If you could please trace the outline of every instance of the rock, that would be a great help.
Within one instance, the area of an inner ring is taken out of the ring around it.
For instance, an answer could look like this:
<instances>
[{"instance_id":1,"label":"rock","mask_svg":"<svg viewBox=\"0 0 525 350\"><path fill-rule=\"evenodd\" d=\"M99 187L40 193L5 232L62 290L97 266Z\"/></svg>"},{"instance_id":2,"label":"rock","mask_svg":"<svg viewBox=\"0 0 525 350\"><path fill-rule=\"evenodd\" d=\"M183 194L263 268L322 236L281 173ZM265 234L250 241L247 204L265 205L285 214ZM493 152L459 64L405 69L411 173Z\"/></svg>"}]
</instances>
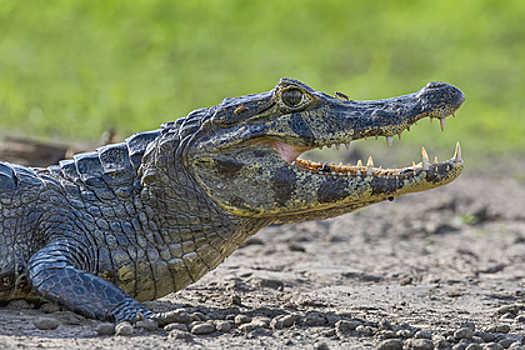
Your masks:
<instances>
[{"instance_id":1,"label":"rock","mask_svg":"<svg viewBox=\"0 0 525 350\"><path fill-rule=\"evenodd\" d=\"M393 328L390 322L386 319L382 319L379 323L379 328L383 330L388 330L392 331L393 329Z\"/></svg>"},{"instance_id":2,"label":"rock","mask_svg":"<svg viewBox=\"0 0 525 350\"><path fill-rule=\"evenodd\" d=\"M247 315L241 314L240 314L236 316L235 315L234 322L236 325L240 325L251 322L252 318Z\"/></svg>"},{"instance_id":3,"label":"rock","mask_svg":"<svg viewBox=\"0 0 525 350\"><path fill-rule=\"evenodd\" d=\"M327 323L326 317L318 312L309 312L305 317L300 320L302 325L319 327L321 326L325 326Z\"/></svg>"},{"instance_id":4,"label":"rock","mask_svg":"<svg viewBox=\"0 0 525 350\"><path fill-rule=\"evenodd\" d=\"M399 350L403 349L403 343L401 340L395 339L388 339L390 340L386 340L380 343L378 347L378 350Z\"/></svg>"},{"instance_id":5,"label":"rock","mask_svg":"<svg viewBox=\"0 0 525 350\"><path fill-rule=\"evenodd\" d=\"M61 309L59 306L53 303L45 303L38 309L42 312L47 313L54 313L60 311Z\"/></svg>"},{"instance_id":6,"label":"rock","mask_svg":"<svg viewBox=\"0 0 525 350\"><path fill-rule=\"evenodd\" d=\"M510 326L505 324L501 324L503 325L494 325L488 326L485 330L486 332L495 333L508 333L510 330Z\"/></svg>"},{"instance_id":7,"label":"rock","mask_svg":"<svg viewBox=\"0 0 525 350\"><path fill-rule=\"evenodd\" d=\"M188 331L188 326L184 324L180 323L173 323L166 325L164 328L165 331L170 332L173 330Z\"/></svg>"},{"instance_id":8,"label":"rock","mask_svg":"<svg viewBox=\"0 0 525 350\"><path fill-rule=\"evenodd\" d=\"M514 343L514 340L505 338L506 339L502 339L497 342L500 345L504 348L506 349L506 348L510 347L511 344Z\"/></svg>"},{"instance_id":9,"label":"rock","mask_svg":"<svg viewBox=\"0 0 525 350\"><path fill-rule=\"evenodd\" d=\"M11 310L17 310L30 309L34 307L25 300L21 299L18 300L13 300L8 303L6 307L6 309ZM56 304L46 303L48 304L44 304L40 309L41 311L44 306L49 304L54 305Z\"/></svg>"},{"instance_id":10,"label":"rock","mask_svg":"<svg viewBox=\"0 0 525 350\"><path fill-rule=\"evenodd\" d=\"M509 350L525 350L525 348L518 342L514 342L516 343L511 344L508 349Z\"/></svg>"},{"instance_id":11,"label":"rock","mask_svg":"<svg viewBox=\"0 0 525 350\"><path fill-rule=\"evenodd\" d=\"M158 324L153 320L149 319L145 319L136 322L136 327L141 328L143 328L149 331L154 331L158 328Z\"/></svg>"},{"instance_id":12,"label":"rock","mask_svg":"<svg viewBox=\"0 0 525 350\"><path fill-rule=\"evenodd\" d=\"M483 341L487 343L491 342L495 342L494 341L496 338L494 334L486 332L475 332L474 334L480 337Z\"/></svg>"},{"instance_id":13,"label":"rock","mask_svg":"<svg viewBox=\"0 0 525 350\"><path fill-rule=\"evenodd\" d=\"M451 347L451 343L450 342L446 340L446 338L440 335L434 335L432 336L432 340L434 343L435 347L439 349L443 349Z\"/></svg>"},{"instance_id":14,"label":"rock","mask_svg":"<svg viewBox=\"0 0 525 350\"><path fill-rule=\"evenodd\" d=\"M354 330L359 326L362 324L360 322L344 320L339 320L341 321L336 322L335 327L337 332L346 332Z\"/></svg>"},{"instance_id":15,"label":"rock","mask_svg":"<svg viewBox=\"0 0 525 350\"><path fill-rule=\"evenodd\" d=\"M52 330L56 329L59 325L59 321L53 318L45 317L41 317L37 319L32 323L36 326L35 327L41 330Z\"/></svg>"},{"instance_id":16,"label":"rock","mask_svg":"<svg viewBox=\"0 0 525 350\"><path fill-rule=\"evenodd\" d=\"M270 328L276 329L280 329L291 326L299 319L299 315L296 315L290 314L288 315L282 315L278 316L273 319L272 320L270 324Z\"/></svg>"},{"instance_id":17,"label":"rock","mask_svg":"<svg viewBox=\"0 0 525 350\"><path fill-rule=\"evenodd\" d=\"M355 331L363 335L368 336L373 336L376 332L377 331L375 328L368 326L360 325L355 328Z\"/></svg>"},{"instance_id":18,"label":"rock","mask_svg":"<svg viewBox=\"0 0 525 350\"><path fill-rule=\"evenodd\" d=\"M129 322L125 321L120 323L115 326L115 334L117 335L128 336L133 334L134 332L134 328Z\"/></svg>"},{"instance_id":19,"label":"rock","mask_svg":"<svg viewBox=\"0 0 525 350\"><path fill-rule=\"evenodd\" d=\"M433 350L434 348L434 343L431 341L427 339L409 339L407 342L408 348L418 350Z\"/></svg>"},{"instance_id":20,"label":"rock","mask_svg":"<svg viewBox=\"0 0 525 350\"><path fill-rule=\"evenodd\" d=\"M175 340L182 340L188 342L193 341L193 335L188 332L182 331L177 329L173 329L175 330L170 331L168 337L169 338Z\"/></svg>"},{"instance_id":21,"label":"rock","mask_svg":"<svg viewBox=\"0 0 525 350\"><path fill-rule=\"evenodd\" d=\"M465 349L466 350L482 350L482 346L480 344L474 343L472 343L468 345Z\"/></svg>"},{"instance_id":22,"label":"rock","mask_svg":"<svg viewBox=\"0 0 525 350\"><path fill-rule=\"evenodd\" d=\"M314 345L314 349L317 350L329 350L328 344L325 342L318 342L320 343L315 343Z\"/></svg>"},{"instance_id":23,"label":"rock","mask_svg":"<svg viewBox=\"0 0 525 350\"><path fill-rule=\"evenodd\" d=\"M192 327L191 332L192 334L197 335L204 335L209 334L215 331L215 329L216 329L214 324L206 323L200 323L202 324L198 324Z\"/></svg>"},{"instance_id":24,"label":"rock","mask_svg":"<svg viewBox=\"0 0 525 350\"><path fill-rule=\"evenodd\" d=\"M494 342L489 342L491 343L483 344L485 345L481 348L484 350L503 350L504 348L500 345L499 344Z\"/></svg>"},{"instance_id":25,"label":"rock","mask_svg":"<svg viewBox=\"0 0 525 350\"><path fill-rule=\"evenodd\" d=\"M473 335L473 331L472 329L467 327L463 327L454 332L454 338L455 338L459 340L464 339L471 339Z\"/></svg>"},{"instance_id":26,"label":"rock","mask_svg":"<svg viewBox=\"0 0 525 350\"><path fill-rule=\"evenodd\" d=\"M230 321L216 320L214 322L216 330L222 332L228 332L232 329L231 328L232 325Z\"/></svg>"},{"instance_id":27,"label":"rock","mask_svg":"<svg viewBox=\"0 0 525 350\"><path fill-rule=\"evenodd\" d=\"M99 336L106 336L113 335L115 332L115 325L111 323L100 323L95 329L95 330Z\"/></svg>"},{"instance_id":28,"label":"rock","mask_svg":"<svg viewBox=\"0 0 525 350\"><path fill-rule=\"evenodd\" d=\"M428 331L425 331L421 330L417 332L416 332L414 336L415 338L420 339L428 339L430 340L432 336L432 333Z\"/></svg>"}]
</instances>

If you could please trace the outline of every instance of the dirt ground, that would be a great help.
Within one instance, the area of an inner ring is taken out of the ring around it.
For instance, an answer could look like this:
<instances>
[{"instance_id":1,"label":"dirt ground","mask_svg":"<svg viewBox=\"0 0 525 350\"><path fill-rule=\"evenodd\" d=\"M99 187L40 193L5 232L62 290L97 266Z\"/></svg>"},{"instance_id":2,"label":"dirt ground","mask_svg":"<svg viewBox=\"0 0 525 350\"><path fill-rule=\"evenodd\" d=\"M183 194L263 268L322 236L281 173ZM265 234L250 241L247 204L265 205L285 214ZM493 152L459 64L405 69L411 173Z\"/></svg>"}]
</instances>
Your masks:
<instances>
[{"instance_id":1,"label":"dirt ground","mask_svg":"<svg viewBox=\"0 0 525 350\"><path fill-rule=\"evenodd\" d=\"M14 302L0 309L0 348L142 349L373 349L430 349L434 348L473 349L520 349L525 337L525 290L523 277L525 269L525 166L516 161L514 165L495 162L484 170L468 171L452 184L429 192L401 197L392 202L385 202L332 220L269 227L259 233L215 270L183 291L146 305L155 310L169 310L184 307L191 316L167 327L150 330L136 326L132 335L100 335L114 328L46 305L38 308L25 302ZM51 322L51 326L41 325L45 321Z\"/></svg>"}]
</instances>

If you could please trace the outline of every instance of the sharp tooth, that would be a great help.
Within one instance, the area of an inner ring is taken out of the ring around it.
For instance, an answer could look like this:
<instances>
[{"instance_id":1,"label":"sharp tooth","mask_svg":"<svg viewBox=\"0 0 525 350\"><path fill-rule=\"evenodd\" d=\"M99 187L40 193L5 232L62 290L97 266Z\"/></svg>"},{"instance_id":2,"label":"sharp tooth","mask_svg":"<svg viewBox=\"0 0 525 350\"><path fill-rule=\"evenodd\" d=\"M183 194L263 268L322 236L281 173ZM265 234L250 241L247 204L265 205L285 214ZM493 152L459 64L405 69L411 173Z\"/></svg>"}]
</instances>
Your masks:
<instances>
[{"instance_id":1,"label":"sharp tooth","mask_svg":"<svg viewBox=\"0 0 525 350\"><path fill-rule=\"evenodd\" d=\"M370 165L367 170L366 175L372 175L372 168Z\"/></svg>"},{"instance_id":2,"label":"sharp tooth","mask_svg":"<svg viewBox=\"0 0 525 350\"><path fill-rule=\"evenodd\" d=\"M333 172L332 170L331 175L336 176L337 174L334 170Z\"/></svg>"},{"instance_id":3,"label":"sharp tooth","mask_svg":"<svg viewBox=\"0 0 525 350\"><path fill-rule=\"evenodd\" d=\"M402 133L399 133L398 135L399 141L401 141L402 135Z\"/></svg>"},{"instance_id":4,"label":"sharp tooth","mask_svg":"<svg viewBox=\"0 0 525 350\"><path fill-rule=\"evenodd\" d=\"M375 138L377 141L379 137L380 136L376 134Z\"/></svg>"},{"instance_id":5,"label":"sharp tooth","mask_svg":"<svg viewBox=\"0 0 525 350\"><path fill-rule=\"evenodd\" d=\"M461 161L462 159L461 150L459 142L457 142L456 148L454 156L454 161L457 162Z\"/></svg>"},{"instance_id":6,"label":"sharp tooth","mask_svg":"<svg viewBox=\"0 0 525 350\"><path fill-rule=\"evenodd\" d=\"M367 166L374 166L374 164L372 156L370 156L367 162Z\"/></svg>"},{"instance_id":7,"label":"sharp tooth","mask_svg":"<svg viewBox=\"0 0 525 350\"><path fill-rule=\"evenodd\" d=\"M387 136L386 138L387 144L389 147L392 146L393 142L393 136Z\"/></svg>"},{"instance_id":8,"label":"sharp tooth","mask_svg":"<svg viewBox=\"0 0 525 350\"><path fill-rule=\"evenodd\" d=\"M415 167L416 165L416 164L413 160L412 162L412 166Z\"/></svg>"},{"instance_id":9,"label":"sharp tooth","mask_svg":"<svg viewBox=\"0 0 525 350\"><path fill-rule=\"evenodd\" d=\"M453 118L455 118L455 112L452 113Z\"/></svg>"},{"instance_id":10,"label":"sharp tooth","mask_svg":"<svg viewBox=\"0 0 525 350\"><path fill-rule=\"evenodd\" d=\"M296 165L296 161L294 161L296 160L292 161L291 165L294 166Z\"/></svg>"},{"instance_id":11,"label":"sharp tooth","mask_svg":"<svg viewBox=\"0 0 525 350\"><path fill-rule=\"evenodd\" d=\"M340 148L340 144L335 144L336 149L339 150Z\"/></svg>"},{"instance_id":12,"label":"sharp tooth","mask_svg":"<svg viewBox=\"0 0 525 350\"><path fill-rule=\"evenodd\" d=\"M433 117L430 117L430 123L432 124L433 121Z\"/></svg>"},{"instance_id":13,"label":"sharp tooth","mask_svg":"<svg viewBox=\"0 0 525 350\"><path fill-rule=\"evenodd\" d=\"M443 131L445 130L446 118L444 117L442 118L440 118L440 122L441 130Z\"/></svg>"},{"instance_id":14,"label":"sharp tooth","mask_svg":"<svg viewBox=\"0 0 525 350\"><path fill-rule=\"evenodd\" d=\"M446 167L446 171L449 171L450 170L450 166L448 164Z\"/></svg>"},{"instance_id":15,"label":"sharp tooth","mask_svg":"<svg viewBox=\"0 0 525 350\"><path fill-rule=\"evenodd\" d=\"M350 148L350 142L346 142L345 145L345 147L348 151Z\"/></svg>"},{"instance_id":16,"label":"sharp tooth","mask_svg":"<svg viewBox=\"0 0 525 350\"><path fill-rule=\"evenodd\" d=\"M438 156L435 156L435 159L434 164L438 164Z\"/></svg>"},{"instance_id":17,"label":"sharp tooth","mask_svg":"<svg viewBox=\"0 0 525 350\"><path fill-rule=\"evenodd\" d=\"M429 164L428 155L424 147L422 147L421 161L422 163L423 170L429 170Z\"/></svg>"},{"instance_id":18,"label":"sharp tooth","mask_svg":"<svg viewBox=\"0 0 525 350\"><path fill-rule=\"evenodd\" d=\"M409 133L410 131L410 126L406 126L408 127L406 128Z\"/></svg>"},{"instance_id":19,"label":"sharp tooth","mask_svg":"<svg viewBox=\"0 0 525 350\"><path fill-rule=\"evenodd\" d=\"M331 148L332 145L330 144L326 146L329 148Z\"/></svg>"},{"instance_id":20,"label":"sharp tooth","mask_svg":"<svg viewBox=\"0 0 525 350\"><path fill-rule=\"evenodd\" d=\"M356 173L356 175L361 175L361 171L359 170L357 170Z\"/></svg>"},{"instance_id":21,"label":"sharp tooth","mask_svg":"<svg viewBox=\"0 0 525 350\"><path fill-rule=\"evenodd\" d=\"M357 163L357 166L362 166L363 165L361 159L359 159Z\"/></svg>"},{"instance_id":22,"label":"sharp tooth","mask_svg":"<svg viewBox=\"0 0 525 350\"><path fill-rule=\"evenodd\" d=\"M321 150L322 150L324 146L322 145L318 147L320 151Z\"/></svg>"}]
</instances>

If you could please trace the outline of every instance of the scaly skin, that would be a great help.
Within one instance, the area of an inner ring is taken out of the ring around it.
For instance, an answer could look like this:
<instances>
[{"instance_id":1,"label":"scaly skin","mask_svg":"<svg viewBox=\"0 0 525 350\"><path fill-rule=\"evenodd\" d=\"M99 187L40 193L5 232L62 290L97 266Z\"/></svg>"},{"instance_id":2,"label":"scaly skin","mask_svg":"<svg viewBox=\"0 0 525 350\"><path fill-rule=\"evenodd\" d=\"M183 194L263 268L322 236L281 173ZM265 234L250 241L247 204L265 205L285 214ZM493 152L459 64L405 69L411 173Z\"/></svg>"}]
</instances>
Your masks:
<instances>
[{"instance_id":1,"label":"scaly skin","mask_svg":"<svg viewBox=\"0 0 525 350\"><path fill-rule=\"evenodd\" d=\"M218 265L253 234L269 224L322 219L347 213L361 207L408 193L427 190L451 182L461 173L463 166L459 149L454 158L442 163L429 165L424 155L420 164L400 169L380 169L372 165L342 166L314 163L298 158L303 152L318 147L343 144L370 136L394 137L424 117L443 119L458 109L465 99L460 89L444 83L431 83L416 93L379 101L343 101L314 90L296 80L282 79L271 92L224 100L219 106L197 110L174 122L164 124L160 130L132 135L125 143L103 147L95 152L78 155L57 165L42 169L28 168L0 162L0 300L33 299L38 298L53 302L88 317L104 320L136 320L138 315L162 321L179 314L153 314L138 302L160 298L193 283Z\"/></svg>"}]
</instances>

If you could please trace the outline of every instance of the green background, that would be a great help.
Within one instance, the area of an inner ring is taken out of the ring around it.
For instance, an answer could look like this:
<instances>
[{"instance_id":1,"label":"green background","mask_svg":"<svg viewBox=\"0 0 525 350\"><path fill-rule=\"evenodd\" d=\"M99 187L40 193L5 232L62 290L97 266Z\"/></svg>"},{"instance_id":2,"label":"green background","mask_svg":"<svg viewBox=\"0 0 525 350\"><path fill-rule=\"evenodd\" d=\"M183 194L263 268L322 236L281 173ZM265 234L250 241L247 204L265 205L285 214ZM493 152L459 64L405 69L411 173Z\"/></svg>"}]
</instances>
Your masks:
<instances>
[{"instance_id":1,"label":"green background","mask_svg":"<svg viewBox=\"0 0 525 350\"><path fill-rule=\"evenodd\" d=\"M460 139L465 153L474 152L502 154L525 149L525 0L429 0L423 1L332 0L314 1L250 0L229 1L215 0L169 1L163 0L105 1L81 0L55 1L30 0L26 1L0 0L0 133L57 137L65 141L99 139L103 131L114 127L122 137L138 131L156 129L161 123L185 115L193 109L217 104L224 98L271 90L281 77L296 78L319 90L332 94L340 90L354 99L376 99L414 92L432 80L442 80L460 87L468 98L455 119L449 118L446 133L441 133L437 122L424 121L403 136L403 142L412 147L423 144L439 149L446 148L452 153L455 142Z\"/></svg>"}]
</instances>

